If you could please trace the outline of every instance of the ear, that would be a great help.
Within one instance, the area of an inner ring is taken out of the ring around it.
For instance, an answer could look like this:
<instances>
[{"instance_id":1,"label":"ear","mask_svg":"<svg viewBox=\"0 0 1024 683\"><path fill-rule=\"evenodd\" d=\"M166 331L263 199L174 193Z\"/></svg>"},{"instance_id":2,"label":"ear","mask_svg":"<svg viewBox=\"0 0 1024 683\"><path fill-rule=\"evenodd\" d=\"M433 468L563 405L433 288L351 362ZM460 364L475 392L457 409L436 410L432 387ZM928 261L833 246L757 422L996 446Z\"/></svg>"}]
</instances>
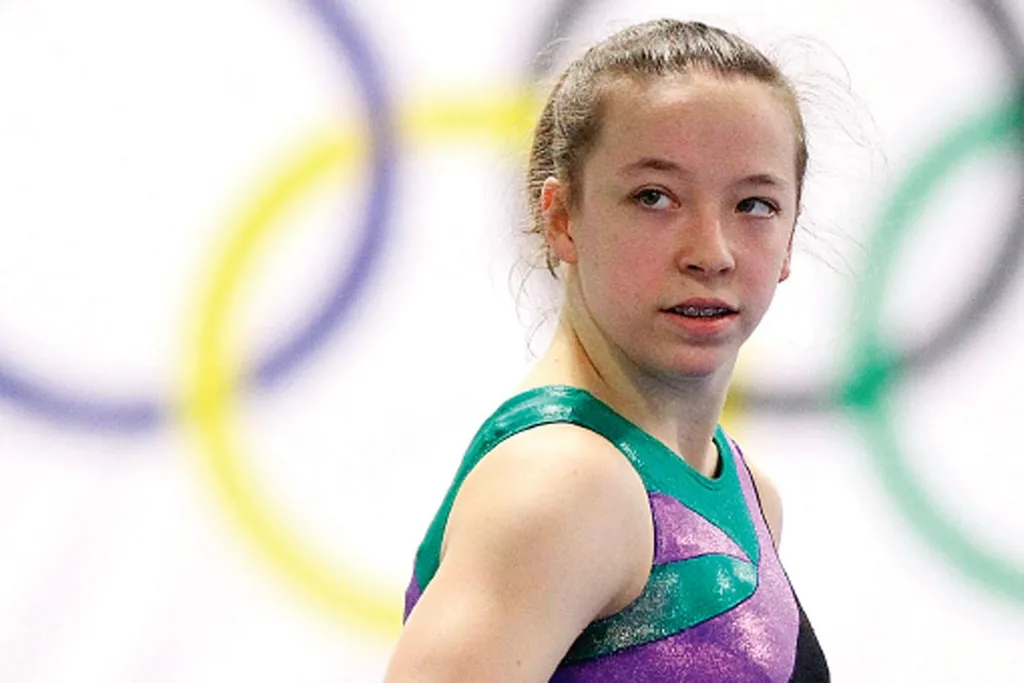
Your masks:
<instances>
[{"instance_id":1,"label":"ear","mask_svg":"<svg viewBox=\"0 0 1024 683\"><path fill-rule=\"evenodd\" d=\"M576 263L578 259L578 253L570 227L570 218L568 188L565 183L553 177L548 177L542 187L540 198L540 208L545 220L545 238L550 249L559 260L568 263Z\"/></svg>"},{"instance_id":2,"label":"ear","mask_svg":"<svg viewBox=\"0 0 1024 683\"><path fill-rule=\"evenodd\" d=\"M780 283L789 278L790 270L794 233L795 235L795 229L791 234L787 245L786 252L782 265L778 282Z\"/></svg>"}]
</instances>

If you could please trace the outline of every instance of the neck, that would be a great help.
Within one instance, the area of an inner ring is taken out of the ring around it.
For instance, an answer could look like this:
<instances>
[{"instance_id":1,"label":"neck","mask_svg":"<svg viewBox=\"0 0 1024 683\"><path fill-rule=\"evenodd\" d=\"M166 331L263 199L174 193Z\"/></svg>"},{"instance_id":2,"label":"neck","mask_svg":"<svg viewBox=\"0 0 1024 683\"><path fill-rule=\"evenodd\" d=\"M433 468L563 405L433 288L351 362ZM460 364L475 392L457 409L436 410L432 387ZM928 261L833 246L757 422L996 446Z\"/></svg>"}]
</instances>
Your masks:
<instances>
[{"instance_id":1,"label":"neck","mask_svg":"<svg viewBox=\"0 0 1024 683\"><path fill-rule=\"evenodd\" d=\"M717 465L717 456L712 440L724 404L735 359L708 376L696 377L663 376L644 370L609 345L600 334L583 333L563 316L548 348L524 381L524 388L549 384L567 384L587 390L666 445L701 473L710 477Z\"/></svg>"}]
</instances>

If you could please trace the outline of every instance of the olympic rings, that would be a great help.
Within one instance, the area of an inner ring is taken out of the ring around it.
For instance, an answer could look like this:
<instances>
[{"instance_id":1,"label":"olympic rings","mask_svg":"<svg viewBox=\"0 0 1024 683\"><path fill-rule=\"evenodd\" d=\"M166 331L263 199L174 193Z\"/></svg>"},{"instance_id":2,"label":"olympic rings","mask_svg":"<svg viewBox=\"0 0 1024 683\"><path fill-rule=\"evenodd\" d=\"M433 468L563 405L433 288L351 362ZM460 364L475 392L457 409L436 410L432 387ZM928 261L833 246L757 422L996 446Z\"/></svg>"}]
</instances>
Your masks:
<instances>
[{"instance_id":1,"label":"olympic rings","mask_svg":"<svg viewBox=\"0 0 1024 683\"><path fill-rule=\"evenodd\" d=\"M225 325L248 265L272 229L284 226L279 218L300 195L334 169L350 169L363 152L359 135L352 131L312 141L269 185L263 200L244 209L229 233L228 244L218 261L208 286L202 293L197 337L188 366L187 414L198 426L205 463L216 484L218 495L262 554L286 580L343 621L378 635L394 636L402 625L399 591L386 589L345 567L332 567L316 550L308 547L271 512L256 483L245 473L237 437L231 431L229 411L239 364L230 360ZM424 141L466 132L489 136L510 144L527 138L538 108L534 97L529 93L517 96L441 102L428 107L413 107L408 118L401 120L403 139Z\"/></svg>"},{"instance_id":2,"label":"olympic rings","mask_svg":"<svg viewBox=\"0 0 1024 683\"><path fill-rule=\"evenodd\" d=\"M315 143L271 188L269 204L245 211L209 292L205 296L197 361L192 372L193 416L200 425L209 463L224 502L234 512L249 536L284 577L340 618L375 633L393 635L400 622L398 601L388 600L389 591L360 579L350 569L332 568L277 521L244 474L239 453L227 422L232 366L226 359L223 325L235 294L258 243L266 236L287 203L330 169L355 163L359 138L351 134ZM866 405L878 427L872 434L872 450L906 515L926 528L927 537L963 568L988 585L998 585L1012 594L1020 579L954 530L927 502L890 440L878 438L879 430L886 424L880 390L895 372L893 364L879 365L878 356L862 350L879 346L873 337L856 345L861 352L848 382L844 405ZM453 135L487 135L507 142L526 136L538 103L528 96L438 102L432 106L415 106L400 121L401 139L422 142ZM929 187L979 144L1001 142L1018 124L1017 110L999 111L997 121L972 122L919 165L893 196L892 207L908 206L907 193L926 194ZM889 232L905 224L907 216L889 212L874 242L876 250L892 244ZM864 306L875 310L883 284L875 281Z\"/></svg>"},{"instance_id":3,"label":"olympic rings","mask_svg":"<svg viewBox=\"0 0 1024 683\"><path fill-rule=\"evenodd\" d=\"M341 8L330 0L307 0L313 15L326 30L335 48L350 66L363 98L373 143L371 192L366 201L367 208L354 256L339 265L339 276L323 307L309 322L257 364L250 380L259 390L271 387L315 351L344 320L363 288L384 245L394 175L395 153L391 139L391 113L384 85L371 53L354 25ZM79 393L18 371L0 360L0 400L7 400L32 415L60 425L95 431L137 434L161 427L172 410L170 403L154 398L113 398Z\"/></svg>"},{"instance_id":4,"label":"olympic rings","mask_svg":"<svg viewBox=\"0 0 1024 683\"><path fill-rule=\"evenodd\" d=\"M286 578L344 620L383 634L395 633L399 607L381 587L367 584L352 571L330 567L316 552L304 546L271 514L241 466L236 440L228 423L234 390L252 384L268 388L311 353L342 320L363 286L383 243L394 162L390 114L382 86L366 49L339 8L326 0L308 1L353 65L365 99L373 145L364 145L359 134L344 135L316 141L292 163L263 203L244 214L204 297L196 358L190 365L187 411L200 428L208 462L224 498L250 536ZM294 197L334 168L348 167L367 154L373 160L373 191L356 257L315 319L258 365L251 376L229 358L223 324L250 257ZM845 387L772 395L740 391L732 399L749 408L767 410L852 410L858 417L869 416L876 424L865 428L874 462L895 501L917 530L949 560L986 586L993 586L1019 603L1024 601L1024 574L969 541L964 533L954 528L915 481L895 444L881 393L909 372L929 367L948 354L974 326L962 323L994 308L1021 262L1024 218L1008 236L1001 252L1003 267L988 270L992 278L977 289L984 308L968 307L958 311L932 341L900 354L882 347L875 328L858 331L854 373ZM46 419L92 429L142 431L159 426L167 415L164 405L148 399L115 400L75 396L0 365L0 396ZM503 98L478 106L461 102L434 109L413 107L413 116L403 124L403 134L416 141L464 133L467 128L485 135L520 135L532 122L536 101L526 95ZM995 26L1017 76L1024 84L1024 53L1009 23L995 24L1003 8L994 0L976 0L974 4ZM590 4L577 0L560 4L555 14L568 25ZM1016 119L982 141L972 138L978 145L1000 142L1019 129ZM914 172L902 191L925 193L930 185ZM913 216L890 217L882 225L895 232ZM945 171L938 153L925 157L924 165ZM949 159L970 153L970 144Z\"/></svg>"},{"instance_id":5,"label":"olympic rings","mask_svg":"<svg viewBox=\"0 0 1024 683\"><path fill-rule=\"evenodd\" d=\"M921 478L914 475L904 455L897 446L898 440L890 421L884 395L897 381L906 376L909 365L907 358L887 349L880 338L880 311L895 251L891 246L898 241L920 213L925 199L939 182L977 150L1011 141L1021 146L1020 134L1024 129L1024 102L1015 100L964 124L925 157L893 194L868 248L867 261L879 265L874 277L861 279L858 295L858 311L853 318L864 323L855 333L852 369L842 400L843 404L857 408L857 422L865 436L882 481L903 513L934 548L968 577L1024 606L1024 568L1018 568L976 543L955 522L942 512L922 487Z\"/></svg>"}]
</instances>

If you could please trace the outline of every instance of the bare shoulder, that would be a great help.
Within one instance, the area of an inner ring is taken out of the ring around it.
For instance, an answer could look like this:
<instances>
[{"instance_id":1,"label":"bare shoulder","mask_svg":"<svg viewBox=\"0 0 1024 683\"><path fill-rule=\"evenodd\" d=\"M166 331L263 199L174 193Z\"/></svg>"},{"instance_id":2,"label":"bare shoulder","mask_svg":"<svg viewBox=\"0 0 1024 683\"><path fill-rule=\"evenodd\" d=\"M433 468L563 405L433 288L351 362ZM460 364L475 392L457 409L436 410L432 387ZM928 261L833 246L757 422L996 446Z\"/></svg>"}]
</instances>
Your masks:
<instances>
[{"instance_id":1,"label":"bare shoulder","mask_svg":"<svg viewBox=\"0 0 1024 683\"><path fill-rule=\"evenodd\" d=\"M547 681L574 640L591 621L624 605L617 605L633 588L639 594L647 575L639 575L638 567L649 573L654 533L643 483L623 455L602 437L572 425L549 425L530 429L503 442L477 464L460 487L447 522L440 565L406 623L389 665L386 681Z\"/></svg>"},{"instance_id":2,"label":"bare shoulder","mask_svg":"<svg viewBox=\"0 0 1024 683\"><path fill-rule=\"evenodd\" d=\"M608 597L601 593L611 590L610 609L617 608L615 596L623 591L622 572L641 565L653 555L653 528L648 500L642 480L624 456L604 437L572 424L555 424L532 428L505 441L488 454L466 478L457 496L445 530L441 561L459 536L464 543L498 542L534 554L541 558L570 560L576 554L580 562L568 564L579 581L593 584L598 603ZM610 604L602 604L597 614L602 616ZM492 520L483 529L479 520ZM488 540L477 537L478 532L486 533Z\"/></svg>"},{"instance_id":3,"label":"bare shoulder","mask_svg":"<svg viewBox=\"0 0 1024 683\"><path fill-rule=\"evenodd\" d=\"M776 548L780 546L783 524L783 507L781 497L776 486L764 471L748 461L747 465L750 471L760 500L761 506Z\"/></svg>"},{"instance_id":4,"label":"bare shoulder","mask_svg":"<svg viewBox=\"0 0 1024 683\"><path fill-rule=\"evenodd\" d=\"M506 440L486 455L467 477L458 494L448 524L447 536L458 531L462 523L476 519L478 513L485 509L511 507L517 519L532 521L562 522L572 525L593 521L608 521L594 518L595 512L610 511L617 517L633 508L641 509L647 516L646 494L639 476L626 459L610 442L592 431L569 424L553 424L530 429Z\"/></svg>"}]
</instances>

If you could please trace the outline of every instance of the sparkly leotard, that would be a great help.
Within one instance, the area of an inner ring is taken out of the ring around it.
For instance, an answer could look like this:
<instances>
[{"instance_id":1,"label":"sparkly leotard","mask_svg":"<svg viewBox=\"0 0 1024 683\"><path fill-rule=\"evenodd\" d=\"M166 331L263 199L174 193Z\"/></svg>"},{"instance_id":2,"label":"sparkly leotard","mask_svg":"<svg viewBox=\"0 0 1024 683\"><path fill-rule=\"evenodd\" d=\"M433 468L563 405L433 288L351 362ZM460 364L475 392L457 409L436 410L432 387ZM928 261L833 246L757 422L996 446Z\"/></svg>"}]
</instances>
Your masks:
<instances>
[{"instance_id":1,"label":"sparkly leotard","mask_svg":"<svg viewBox=\"0 0 1024 683\"><path fill-rule=\"evenodd\" d=\"M779 562L761 510L754 483L737 446L718 428L714 438L720 454L720 472L713 480L699 474L664 445L586 391L566 386L549 386L527 391L505 402L480 428L465 456L452 485L417 554L414 575L406 595L406 618L437 570L444 528L459 486L481 458L503 440L523 430L542 424L573 423L603 435L625 455L639 474L648 493L655 535L655 552L650 576L639 598L617 614L592 622L572 645L550 681L561 683L662 683L686 681L745 683L823 683L829 680L826 662L808 621Z\"/></svg>"}]
</instances>

